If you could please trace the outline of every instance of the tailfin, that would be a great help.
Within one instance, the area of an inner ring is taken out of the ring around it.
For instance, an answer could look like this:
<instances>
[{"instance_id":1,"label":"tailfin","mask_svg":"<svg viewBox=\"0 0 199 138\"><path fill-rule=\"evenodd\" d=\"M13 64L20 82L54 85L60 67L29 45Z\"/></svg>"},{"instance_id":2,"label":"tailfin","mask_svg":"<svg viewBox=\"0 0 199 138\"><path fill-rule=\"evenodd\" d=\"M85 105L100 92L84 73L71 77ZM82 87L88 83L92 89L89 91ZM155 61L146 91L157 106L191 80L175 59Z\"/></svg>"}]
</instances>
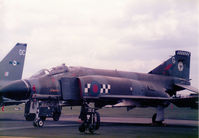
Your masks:
<instances>
[{"instance_id":1,"label":"tailfin","mask_svg":"<svg viewBox=\"0 0 199 138\"><path fill-rule=\"evenodd\" d=\"M177 50L175 53L176 54L162 64L157 67L148 73L153 74L155 74L169 76L177 77L182 78L188 80L189 80L190 68L190 59L191 53L186 51Z\"/></svg>"},{"instance_id":2,"label":"tailfin","mask_svg":"<svg viewBox=\"0 0 199 138\"><path fill-rule=\"evenodd\" d=\"M16 80L21 79L23 70L24 63L26 51L26 48L27 44L17 43L15 46L7 55L0 63L0 80Z\"/></svg>"}]
</instances>

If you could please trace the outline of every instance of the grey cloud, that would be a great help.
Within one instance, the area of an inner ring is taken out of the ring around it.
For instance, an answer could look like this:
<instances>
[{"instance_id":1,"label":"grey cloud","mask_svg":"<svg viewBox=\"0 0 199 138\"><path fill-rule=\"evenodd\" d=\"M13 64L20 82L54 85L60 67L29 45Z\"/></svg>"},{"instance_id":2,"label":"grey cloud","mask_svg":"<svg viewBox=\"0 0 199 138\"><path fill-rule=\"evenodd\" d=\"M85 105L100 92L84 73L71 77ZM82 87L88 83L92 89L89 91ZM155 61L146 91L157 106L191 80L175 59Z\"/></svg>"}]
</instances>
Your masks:
<instances>
[{"instance_id":1,"label":"grey cloud","mask_svg":"<svg viewBox=\"0 0 199 138\"><path fill-rule=\"evenodd\" d=\"M3 16L0 20L0 25L6 24L6 26L0 27L3 37L0 37L0 45L9 45L19 41L28 43L27 55L24 73L31 74L42 68L58 65L64 62L71 65L105 67L113 67L121 68L125 70L133 69L142 70L143 66L150 60L154 63L167 59L169 55L173 55L176 49L180 49L189 50L195 54L197 50L198 44L197 39L198 35L197 6L197 0L193 0L189 1L185 0L166 0L162 1L158 0L150 0L134 1L130 0L124 1L117 0L109 1L88 1L84 2L80 0L72 1L41 1L37 0L31 1L22 0L18 1L7 1L4 10L0 9L0 15L4 12ZM147 68L152 66L145 65Z\"/></svg>"}]
</instances>

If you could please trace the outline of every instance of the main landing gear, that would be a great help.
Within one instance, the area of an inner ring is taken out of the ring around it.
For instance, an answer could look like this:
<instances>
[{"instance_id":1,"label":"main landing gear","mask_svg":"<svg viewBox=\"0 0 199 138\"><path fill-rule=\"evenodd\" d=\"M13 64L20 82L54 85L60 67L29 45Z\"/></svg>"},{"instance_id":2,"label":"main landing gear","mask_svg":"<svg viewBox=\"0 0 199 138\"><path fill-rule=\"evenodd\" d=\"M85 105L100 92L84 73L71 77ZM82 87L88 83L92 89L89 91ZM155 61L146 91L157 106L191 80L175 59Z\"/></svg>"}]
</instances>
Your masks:
<instances>
[{"instance_id":1,"label":"main landing gear","mask_svg":"<svg viewBox=\"0 0 199 138\"><path fill-rule=\"evenodd\" d=\"M85 132L87 130L92 134L97 130L99 129L100 125L100 115L96 110L95 108L92 108L88 106L88 105L84 103L81 108L81 110L79 118L83 121L81 125L79 127L79 131L81 132Z\"/></svg>"},{"instance_id":2,"label":"main landing gear","mask_svg":"<svg viewBox=\"0 0 199 138\"><path fill-rule=\"evenodd\" d=\"M164 107L160 106L158 106L157 109L157 113L155 113L152 117L152 125L155 126L165 126L164 122L163 124L164 118Z\"/></svg>"},{"instance_id":3,"label":"main landing gear","mask_svg":"<svg viewBox=\"0 0 199 138\"><path fill-rule=\"evenodd\" d=\"M163 123L163 121L156 121L157 115L157 113L155 113L152 117L152 124L155 126L161 126Z\"/></svg>"}]
</instances>

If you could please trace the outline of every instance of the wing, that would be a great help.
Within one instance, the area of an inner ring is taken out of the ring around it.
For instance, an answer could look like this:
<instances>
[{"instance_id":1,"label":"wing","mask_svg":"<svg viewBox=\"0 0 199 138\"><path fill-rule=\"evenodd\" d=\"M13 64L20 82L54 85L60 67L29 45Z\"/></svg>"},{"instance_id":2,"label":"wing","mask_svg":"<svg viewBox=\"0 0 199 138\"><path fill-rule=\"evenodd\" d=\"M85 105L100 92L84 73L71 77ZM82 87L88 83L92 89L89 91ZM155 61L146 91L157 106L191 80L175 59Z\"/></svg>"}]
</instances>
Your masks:
<instances>
[{"instance_id":1,"label":"wing","mask_svg":"<svg viewBox=\"0 0 199 138\"><path fill-rule=\"evenodd\" d=\"M189 85L179 84L174 84L177 86L181 88L182 89L186 89L195 93L199 94L199 90L198 89L193 87Z\"/></svg>"},{"instance_id":2,"label":"wing","mask_svg":"<svg viewBox=\"0 0 199 138\"><path fill-rule=\"evenodd\" d=\"M144 82L129 79L125 78L113 77L104 76L96 75L91 75L87 76L79 77L80 86L82 98L87 100L94 101L98 106L102 107L106 105L114 105L120 103L125 100L125 101L129 101L128 102L128 105L146 107L147 106L156 106L161 104L166 105L169 103L170 98L166 92L160 91L151 90L149 86ZM127 105L126 103L124 104L124 103L121 105Z\"/></svg>"},{"instance_id":3,"label":"wing","mask_svg":"<svg viewBox=\"0 0 199 138\"><path fill-rule=\"evenodd\" d=\"M158 105L162 105L166 107L169 103L173 103L180 107L194 107L196 103L197 99L197 96L193 97L194 96L184 97L177 97L179 98L174 97L170 97L166 92L162 91L153 90L149 89L149 85L145 83L140 81L123 78L113 77L103 76L91 75L89 76L84 76L79 78L81 93L82 98L87 100L90 101L94 101L98 107L102 107L108 105L112 106L113 107L146 107L150 106L155 107ZM187 102L188 100L190 104L185 103Z\"/></svg>"},{"instance_id":4,"label":"wing","mask_svg":"<svg viewBox=\"0 0 199 138\"><path fill-rule=\"evenodd\" d=\"M108 95L100 96L101 101L104 101L113 99L117 101L117 103L113 105L109 105L106 107L141 107L156 106L160 104L164 104L167 105L168 103L172 103L178 107L189 107L193 109L198 109L198 95L196 94L197 95L193 95L182 97L173 97L169 98L159 97L155 97L137 96L133 96L115 95ZM89 98L88 96L87 98Z\"/></svg>"}]
</instances>

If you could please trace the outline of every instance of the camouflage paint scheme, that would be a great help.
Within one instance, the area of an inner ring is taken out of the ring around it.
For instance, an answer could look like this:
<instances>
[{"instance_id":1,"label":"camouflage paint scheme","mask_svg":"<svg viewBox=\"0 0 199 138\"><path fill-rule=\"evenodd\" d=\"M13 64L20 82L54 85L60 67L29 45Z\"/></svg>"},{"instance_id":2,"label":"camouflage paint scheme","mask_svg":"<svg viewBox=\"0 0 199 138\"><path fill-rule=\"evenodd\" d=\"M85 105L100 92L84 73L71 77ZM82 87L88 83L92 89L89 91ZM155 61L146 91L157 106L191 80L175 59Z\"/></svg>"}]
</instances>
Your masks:
<instances>
[{"instance_id":1,"label":"camouflage paint scheme","mask_svg":"<svg viewBox=\"0 0 199 138\"><path fill-rule=\"evenodd\" d=\"M29 99L30 104L28 108L28 112L31 112L33 105L38 106L44 106L48 104L48 108L54 110L51 112L57 112L61 113L60 109L53 107L66 106L74 106L78 105L82 106L80 117L84 122L84 114L88 114L87 108L89 103L94 103L95 108L101 108L105 106L114 107L125 107L129 110L135 107L154 107L157 109L157 113L153 117L153 122L160 122L164 121L164 109L171 103L175 104L180 107L186 107L197 108L198 95L185 97L186 98L176 97L176 92L182 90L187 89L196 93L198 93L197 89L190 86L190 81L189 77L190 69L190 58L191 54L190 52L178 50L173 56L153 70L148 73L143 73L127 72L115 70L94 69L82 67L68 67L64 65L52 68L50 70L44 69L39 72L28 79L22 80L18 80L2 88L0 92L5 97L17 100L22 100ZM37 110L34 110L37 120L43 116ZM90 115L95 114L99 124L99 114L91 110ZM85 124L81 124L84 126L80 128L80 132L85 131ZM94 132L90 128L88 127L90 132Z\"/></svg>"}]
</instances>

